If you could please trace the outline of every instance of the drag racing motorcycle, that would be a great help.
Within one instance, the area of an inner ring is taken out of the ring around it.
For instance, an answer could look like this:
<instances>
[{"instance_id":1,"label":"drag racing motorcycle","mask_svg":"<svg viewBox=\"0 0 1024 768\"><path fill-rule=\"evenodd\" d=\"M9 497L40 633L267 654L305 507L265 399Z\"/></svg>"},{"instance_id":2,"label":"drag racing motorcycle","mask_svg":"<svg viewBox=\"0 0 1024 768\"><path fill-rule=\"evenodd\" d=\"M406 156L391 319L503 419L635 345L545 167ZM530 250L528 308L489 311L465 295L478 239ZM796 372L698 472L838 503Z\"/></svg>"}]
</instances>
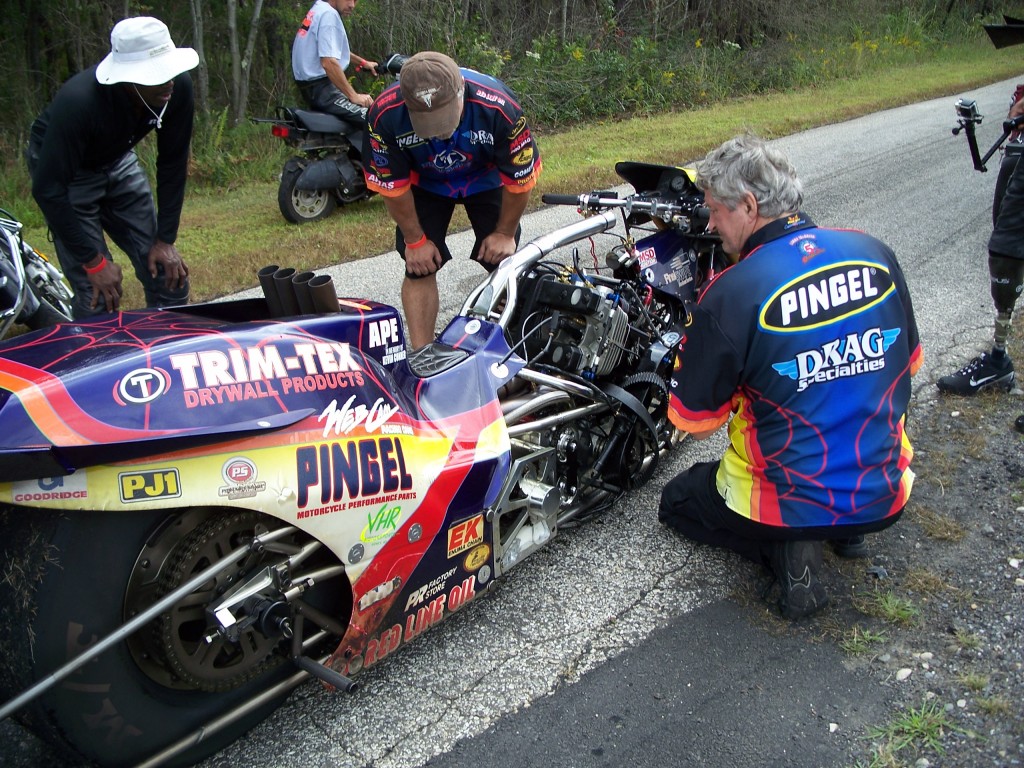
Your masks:
<instances>
[{"instance_id":1,"label":"drag racing motorcycle","mask_svg":"<svg viewBox=\"0 0 1024 768\"><path fill-rule=\"evenodd\" d=\"M333 689L354 691L361 673L487 591L500 577L569 527L595 515L647 480L677 438L666 416L668 384L685 307L722 255L687 169L624 162L617 169L640 192L553 196L552 202L574 204L586 217L528 243L489 274L434 343L407 355L398 310L371 300L338 298L330 278L270 265L259 273L265 296L162 310L129 311L39 331L0 344L0 562L2 719L13 715L73 761L115 766L189 765L242 735L312 676ZM594 237L616 237L603 265L597 263ZM573 247L590 241L593 265ZM612 234L621 216L626 235Z\"/></svg>"},{"instance_id":2,"label":"drag racing motorcycle","mask_svg":"<svg viewBox=\"0 0 1024 768\"><path fill-rule=\"evenodd\" d=\"M32 247L22 238L22 223L8 211L0 207L0 338L5 337L13 324L22 324L33 330L71 320L73 293L60 269L43 254Z\"/></svg>"},{"instance_id":3,"label":"drag racing motorcycle","mask_svg":"<svg viewBox=\"0 0 1024 768\"><path fill-rule=\"evenodd\" d=\"M273 118L252 118L255 123L272 123L271 134L283 141L296 153L286 161L281 174L278 192L278 202L281 213L288 222L298 224L320 220L328 216L339 206L366 199L373 194L366 188L363 174L362 151L365 128L331 114L292 107L279 106ZM406 57L400 54L390 54L378 67L377 74L398 75Z\"/></svg>"}]
</instances>

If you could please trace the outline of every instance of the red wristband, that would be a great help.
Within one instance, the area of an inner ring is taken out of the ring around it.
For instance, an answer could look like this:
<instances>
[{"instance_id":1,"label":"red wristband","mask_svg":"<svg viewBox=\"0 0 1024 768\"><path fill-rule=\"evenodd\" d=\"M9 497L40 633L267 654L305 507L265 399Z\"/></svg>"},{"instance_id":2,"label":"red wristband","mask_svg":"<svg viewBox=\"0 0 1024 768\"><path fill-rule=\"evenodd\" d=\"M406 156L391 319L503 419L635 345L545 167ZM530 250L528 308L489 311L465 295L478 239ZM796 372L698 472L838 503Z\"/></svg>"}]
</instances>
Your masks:
<instances>
[{"instance_id":1,"label":"red wristband","mask_svg":"<svg viewBox=\"0 0 1024 768\"><path fill-rule=\"evenodd\" d=\"M107 265L107 260L105 256L102 256L100 262L96 265L92 267L88 267L83 265L84 272L88 275L93 275L98 273L104 269Z\"/></svg>"},{"instance_id":2,"label":"red wristband","mask_svg":"<svg viewBox=\"0 0 1024 768\"><path fill-rule=\"evenodd\" d=\"M427 235L423 233L420 238L415 241L411 243L407 241L405 243L407 249L414 249L419 248L425 245L428 241Z\"/></svg>"}]
</instances>

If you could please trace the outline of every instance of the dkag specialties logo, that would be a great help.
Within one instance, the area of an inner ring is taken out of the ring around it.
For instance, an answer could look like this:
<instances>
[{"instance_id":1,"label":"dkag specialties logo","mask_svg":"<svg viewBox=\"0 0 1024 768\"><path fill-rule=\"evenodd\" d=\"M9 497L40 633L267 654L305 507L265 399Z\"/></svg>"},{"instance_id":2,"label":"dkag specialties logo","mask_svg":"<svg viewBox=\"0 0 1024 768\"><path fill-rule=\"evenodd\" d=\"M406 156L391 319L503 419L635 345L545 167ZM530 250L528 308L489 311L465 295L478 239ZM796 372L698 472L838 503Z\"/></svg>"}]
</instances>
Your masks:
<instances>
[{"instance_id":1,"label":"dkag specialties logo","mask_svg":"<svg viewBox=\"0 0 1024 768\"><path fill-rule=\"evenodd\" d=\"M895 290L891 275L882 265L868 262L849 261L831 265L805 274L782 286L772 294L762 307L759 319L761 328L767 331L782 333L802 331L827 325L861 313L882 302Z\"/></svg>"},{"instance_id":2,"label":"dkag specialties logo","mask_svg":"<svg viewBox=\"0 0 1024 768\"><path fill-rule=\"evenodd\" d=\"M798 381L797 391L803 391L812 385L880 370L885 367L885 353L900 335L900 328L883 330L876 327L863 332L849 334L844 337L832 340L816 349L810 349L797 353L794 359L780 363L774 363L773 368L781 375Z\"/></svg>"}]
</instances>

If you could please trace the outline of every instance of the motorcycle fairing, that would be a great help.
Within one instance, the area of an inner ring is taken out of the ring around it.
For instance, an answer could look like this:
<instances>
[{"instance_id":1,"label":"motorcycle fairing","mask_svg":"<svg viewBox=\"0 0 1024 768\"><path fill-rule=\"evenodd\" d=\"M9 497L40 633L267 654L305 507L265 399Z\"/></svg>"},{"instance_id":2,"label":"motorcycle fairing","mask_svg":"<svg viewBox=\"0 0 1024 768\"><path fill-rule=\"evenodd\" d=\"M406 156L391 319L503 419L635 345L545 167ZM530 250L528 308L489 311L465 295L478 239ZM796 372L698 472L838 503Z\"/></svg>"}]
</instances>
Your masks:
<instances>
[{"instance_id":1,"label":"motorcycle fairing","mask_svg":"<svg viewBox=\"0 0 1024 768\"><path fill-rule=\"evenodd\" d=\"M326 391L358 388L365 378L378 378L404 359L404 344L396 309L364 302L336 315L301 317L286 322L262 321L231 323L172 311L118 313L92 322L62 325L0 344L0 417L4 425L0 451L7 456L20 449L93 447L92 464L113 459L113 445L163 440L162 449L172 449L175 437L190 445L198 435L220 433L221 438L264 428L263 420L283 427L279 415L324 408Z\"/></svg>"},{"instance_id":2,"label":"motorcycle fairing","mask_svg":"<svg viewBox=\"0 0 1024 768\"><path fill-rule=\"evenodd\" d=\"M495 503L511 464L509 440L499 401L493 396L498 387L510 380L525 362L511 353L500 326L457 316L439 337L437 344L469 354L461 358L451 355L452 365L418 382L415 395L421 412L433 419L436 426L453 436L452 452L415 513L410 516L353 585L354 605L349 631L329 662L345 675L371 665L467 603L488 583L495 571L491 525L486 525L484 512ZM475 409L456 404L467 397L484 399Z\"/></svg>"},{"instance_id":3,"label":"motorcycle fairing","mask_svg":"<svg viewBox=\"0 0 1024 768\"><path fill-rule=\"evenodd\" d=\"M690 246L690 240L673 230L663 230L637 241L635 247L638 259L638 266L645 282L655 290L682 301L689 301L696 298L698 255Z\"/></svg>"},{"instance_id":4,"label":"motorcycle fairing","mask_svg":"<svg viewBox=\"0 0 1024 768\"><path fill-rule=\"evenodd\" d=\"M695 173L693 168L681 167L631 161L621 161L615 164L615 172L641 194L649 194L658 190L666 197L677 195L686 188L699 193L694 183Z\"/></svg>"},{"instance_id":5,"label":"motorcycle fairing","mask_svg":"<svg viewBox=\"0 0 1024 768\"><path fill-rule=\"evenodd\" d=\"M423 379L409 367L395 309L370 303L341 315L270 322L257 320L231 325L182 312L127 313L90 324L63 326L0 345L0 417L14 426L3 435L9 472L14 474L16 452L29 448L63 458L58 471L48 464L0 483L0 501L69 510L167 508L224 505L258 510L302 529L327 544L344 565L354 592L351 627L342 644L348 657L364 659L368 643L386 617L392 629L431 584L450 595L457 572L463 604L493 570L493 547L481 512L495 501L510 464L510 443L496 392L524 362L511 354L499 325L457 317L438 342L460 353L444 368ZM242 373L265 386L240 399L188 397L185 393L225 385L208 379ZM315 366L303 388L285 387L266 365L270 348L282 359ZM134 390L120 386L136 371L166 371L168 377L141 377L152 386ZM323 387L318 377L347 374L346 387ZM467 532L461 545L450 545L453 530ZM432 595L432 623L443 615ZM349 344L345 357L335 344ZM321 370L330 363L346 370ZM264 350L255 358L244 351Z\"/></svg>"}]
</instances>

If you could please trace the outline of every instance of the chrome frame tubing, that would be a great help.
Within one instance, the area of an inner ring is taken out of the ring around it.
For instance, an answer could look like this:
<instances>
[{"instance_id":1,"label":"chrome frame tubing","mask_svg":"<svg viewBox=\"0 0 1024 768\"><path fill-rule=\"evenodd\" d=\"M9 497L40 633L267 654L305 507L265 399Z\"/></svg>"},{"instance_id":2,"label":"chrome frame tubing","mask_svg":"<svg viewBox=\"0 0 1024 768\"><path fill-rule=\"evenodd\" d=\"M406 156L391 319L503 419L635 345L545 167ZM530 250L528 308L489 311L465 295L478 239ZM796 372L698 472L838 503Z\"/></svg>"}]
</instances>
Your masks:
<instances>
[{"instance_id":1,"label":"chrome frame tubing","mask_svg":"<svg viewBox=\"0 0 1024 768\"><path fill-rule=\"evenodd\" d=\"M478 286L467 297L460 312L462 316L476 317L496 323L506 329L517 303L517 281L520 276L547 255L559 248L613 228L619 220L618 211L610 210L581 220L536 238L506 259Z\"/></svg>"}]
</instances>

